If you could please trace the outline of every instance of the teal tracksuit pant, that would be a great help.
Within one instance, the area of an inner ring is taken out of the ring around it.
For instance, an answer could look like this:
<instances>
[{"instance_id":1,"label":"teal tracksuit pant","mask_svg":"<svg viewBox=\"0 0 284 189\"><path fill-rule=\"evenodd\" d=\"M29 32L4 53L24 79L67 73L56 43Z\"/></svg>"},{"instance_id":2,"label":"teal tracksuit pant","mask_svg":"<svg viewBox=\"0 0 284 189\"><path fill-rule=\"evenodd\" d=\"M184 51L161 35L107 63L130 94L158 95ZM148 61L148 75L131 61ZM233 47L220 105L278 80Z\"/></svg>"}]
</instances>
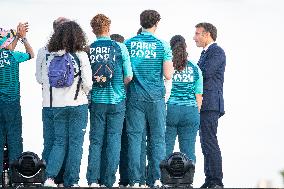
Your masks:
<instances>
[{"instance_id":1,"label":"teal tracksuit pant","mask_svg":"<svg viewBox=\"0 0 284 189\"><path fill-rule=\"evenodd\" d=\"M128 142L126 130L126 121L124 121L124 126L122 131L121 144L120 160L119 167L119 172L120 176L119 185L122 185L127 186L129 183L128 164L129 159L128 156ZM147 123L143 132L141 146L141 153L140 157L141 165L140 163L141 172L140 185L145 185L146 183L146 178L147 174L146 167L146 160L147 156L146 156L148 140L149 135L147 135L147 133L146 129L148 128Z\"/></svg>"},{"instance_id":2,"label":"teal tracksuit pant","mask_svg":"<svg viewBox=\"0 0 284 189\"><path fill-rule=\"evenodd\" d=\"M150 155L149 158L152 162L151 170L148 172L152 177L154 181L161 178L159 164L165 157L165 120L166 118L165 103L164 99L154 102L148 102L131 99L128 99L127 105L126 122L126 127L129 145L128 150L128 156L129 160L128 164L129 176L130 184L140 183L141 179L141 145L143 132L145 128L146 123L148 123L149 131L149 143L147 149L149 149L148 155Z\"/></svg>"},{"instance_id":3,"label":"teal tracksuit pant","mask_svg":"<svg viewBox=\"0 0 284 189\"><path fill-rule=\"evenodd\" d=\"M55 141L54 123L53 114L53 109L55 108L49 107L43 107L42 109L42 113L43 131L43 139L44 143L43 146L42 159L45 160L46 163L48 163L48 158L53 145L54 139ZM64 182L63 178L64 174L65 167L67 154L66 153L65 158L62 167L58 174L54 179L56 184L63 184ZM68 145L67 147L67 152L68 150Z\"/></svg>"},{"instance_id":4,"label":"teal tracksuit pant","mask_svg":"<svg viewBox=\"0 0 284 189\"><path fill-rule=\"evenodd\" d=\"M2 174L3 168L3 155L4 147L7 137L7 141L9 153L9 165L20 156L23 150L22 128L22 123L21 110L20 101L6 102L4 102L0 100L0 170ZM2 179L0 179L0 183L2 186Z\"/></svg>"},{"instance_id":5,"label":"teal tracksuit pant","mask_svg":"<svg viewBox=\"0 0 284 189\"><path fill-rule=\"evenodd\" d=\"M82 145L83 147L84 136L87 124L88 118L88 105L79 105L81 106L59 107L54 107L52 111L53 120L54 128L54 139L53 144L48 156L47 160L46 177L54 179L58 176L61 169L65 161L64 175L63 173L64 186L69 187L73 185L78 183L79 179L80 168L83 150ZM46 152L42 153L45 154Z\"/></svg>"},{"instance_id":6,"label":"teal tracksuit pant","mask_svg":"<svg viewBox=\"0 0 284 189\"><path fill-rule=\"evenodd\" d=\"M198 112L198 108L193 106L168 105L167 108L167 114L166 137L166 152L167 156L171 154L174 150L175 141L177 136L178 136L179 146L180 148L180 152L184 153L194 162L196 162L195 149L195 145L197 133L199 129L200 121L200 116Z\"/></svg>"},{"instance_id":7,"label":"teal tracksuit pant","mask_svg":"<svg viewBox=\"0 0 284 189\"><path fill-rule=\"evenodd\" d=\"M92 103L90 111L90 119L91 121L89 139L90 139L89 154L88 158L87 177L88 184L94 183L98 183L101 178L102 182L108 187L112 187L116 179L115 175L118 167L120 157L121 141L121 136L123 125L124 118L125 114L125 101L123 101L118 104L100 104ZM106 141L106 147L105 151L106 155L105 166L105 175L102 179L100 175L102 148L104 141ZM103 139L106 137L106 140Z\"/></svg>"}]
</instances>

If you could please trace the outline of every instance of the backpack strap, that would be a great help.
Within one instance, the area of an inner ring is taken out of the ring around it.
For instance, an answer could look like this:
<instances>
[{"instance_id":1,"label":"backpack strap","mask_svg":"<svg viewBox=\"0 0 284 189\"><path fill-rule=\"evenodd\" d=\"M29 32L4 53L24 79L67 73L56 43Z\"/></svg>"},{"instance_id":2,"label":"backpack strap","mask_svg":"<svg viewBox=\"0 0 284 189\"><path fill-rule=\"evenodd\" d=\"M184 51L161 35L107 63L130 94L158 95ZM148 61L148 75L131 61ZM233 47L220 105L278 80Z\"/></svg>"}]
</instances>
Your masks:
<instances>
[{"instance_id":1,"label":"backpack strap","mask_svg":"<svg viewBox=\"0 0 284 189\"><path fill-rule=\"evenodd\" d=\"M50 109L52 106L52 89L51 85L49 89L50 93Z\"/></svg>"},{"instance_id":2,"label":"backpack strap","mask_svg":"<svg viewBox=\"0 0 284 189\"><path fill-rule=\"evenodd\" d=\"M116 41L112 40L112 44L111 49L109 56L110 59L114 59L113 58L117 56L115 55L118 55L117 49L118 43L117 45ZM115 64L113 65L114 67L115 70ZM113 63L117 60L111 62L113 62Z\"/></svg>"},{"instance_id":3,"label":"backpack strap","mask_svg":"<svg viewBox=\"0 0 284 189\"><path fill-rule=\"evenodd\" d=\"M74 100L78 100L77 99L79 92L82 81L81 72L81 66L80 61L77 55L75 53L71 55L75 56L74 57L74 58L78 64L79 71L77 75L76 73L76 77L78 74L79 78L78 83L77 82L77 87L75 95Z\"/></svg>"},{"instance_id":4,"label":"backpack strap","mask_svg":"<svg viewBox=\"0 0 284 189\"><path fill-rule=\"evenodd\" d=\"M77 100L78 95L80 88L80 86L82 82L81 73L79 73L79 80L77 84L77 87L75 95L74 100Z\"/></svg>"}]
</instances>

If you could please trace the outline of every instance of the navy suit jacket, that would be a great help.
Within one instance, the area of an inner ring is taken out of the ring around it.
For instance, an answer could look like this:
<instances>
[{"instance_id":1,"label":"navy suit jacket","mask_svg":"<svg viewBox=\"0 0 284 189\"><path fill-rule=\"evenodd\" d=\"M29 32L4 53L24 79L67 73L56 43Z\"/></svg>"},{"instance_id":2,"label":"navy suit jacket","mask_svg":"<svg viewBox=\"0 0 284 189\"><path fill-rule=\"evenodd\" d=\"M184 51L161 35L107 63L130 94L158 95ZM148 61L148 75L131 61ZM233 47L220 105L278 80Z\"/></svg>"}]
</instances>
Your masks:
<instances>
[{"instance_id":1,"label":"navy suit jacket","mask_svg":"<svg viewBox=\"0 0 284 189\"><path fill-rule=\"evenodd\" d=\"M224 75L226 63L226 58L224 50L215 43L213 43L205 52L204 54L201 54L198 64L202 72L203 76L203 100L202 104L201 111L211 110L215 111L219 111L221 116L225 113L224 108L223 87L224 79Z\"/></svg>"}]
</instances>

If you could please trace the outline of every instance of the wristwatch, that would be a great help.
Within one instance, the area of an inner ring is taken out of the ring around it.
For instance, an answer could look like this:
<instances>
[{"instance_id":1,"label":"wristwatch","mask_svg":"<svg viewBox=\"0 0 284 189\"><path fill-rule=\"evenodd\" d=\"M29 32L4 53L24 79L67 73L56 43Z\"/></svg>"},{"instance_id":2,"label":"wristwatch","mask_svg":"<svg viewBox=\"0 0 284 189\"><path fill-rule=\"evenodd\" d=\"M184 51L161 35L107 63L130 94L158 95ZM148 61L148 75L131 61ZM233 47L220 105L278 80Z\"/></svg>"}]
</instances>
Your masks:
<instances>
[{"instance_id":1,"label":"wristwatch","mask_svg":"<svg viewBox=\"0 0 284 189\"><path fill-rule=\"evenodd\" d=\"M27 42L27 38L25 37L23 38L21 38L21 42L23 43Z\"/></svg>"}]
</instances>

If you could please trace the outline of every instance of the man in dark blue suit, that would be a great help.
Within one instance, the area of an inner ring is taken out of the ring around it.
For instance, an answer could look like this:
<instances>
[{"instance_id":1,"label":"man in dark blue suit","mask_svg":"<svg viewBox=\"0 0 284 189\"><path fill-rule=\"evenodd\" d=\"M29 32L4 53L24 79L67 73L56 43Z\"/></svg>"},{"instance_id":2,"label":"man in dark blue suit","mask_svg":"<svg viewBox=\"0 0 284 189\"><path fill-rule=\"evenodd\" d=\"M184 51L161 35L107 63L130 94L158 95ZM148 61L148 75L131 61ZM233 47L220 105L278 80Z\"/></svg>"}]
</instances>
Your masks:
<instances>
[{"instance_id":1,"label":"man in dark blue suit","mask_svg":"<svg viewBox=\"0 0 284 189\"><path fill-rule=\"evenodd\" d=\"M200 23L195 26L196 28L195 34L193 39L195 40L197 47L202 47L203 49L198 64L202 72L203 76L204 91L203 92L203 99L200 116L200 139L202 151L204 158L204 170L206 178L204 183L200 188L223 188L222 178L223 180L222 163L222 158L220 148L219 148L217 136L218 120L224 113L223 85L224 81L224 76L226 61L226 57L222 48L215 43L217 36L217 31L216 27L209 23Z\"/></svg>"}]
</instances>

